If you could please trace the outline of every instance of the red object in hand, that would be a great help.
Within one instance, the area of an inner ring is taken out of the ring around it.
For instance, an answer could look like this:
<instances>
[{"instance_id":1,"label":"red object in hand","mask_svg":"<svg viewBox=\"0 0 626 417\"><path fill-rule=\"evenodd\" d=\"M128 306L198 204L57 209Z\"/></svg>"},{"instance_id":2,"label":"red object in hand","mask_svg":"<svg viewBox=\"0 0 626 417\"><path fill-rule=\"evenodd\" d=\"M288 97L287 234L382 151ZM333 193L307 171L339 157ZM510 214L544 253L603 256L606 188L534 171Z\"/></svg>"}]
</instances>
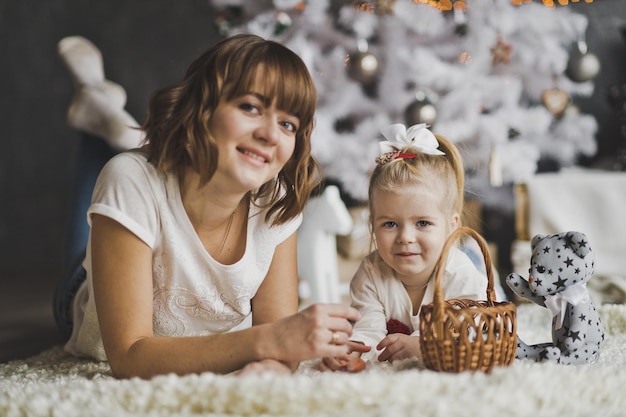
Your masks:
<instances>
[{"instance_id":1,"label":"red object in hand","mask_svg":"<svg viewBox=\"0 0 626 417\"><path fill-rule=\"evenodd\" d=\"M351 373L356 373L360 372L366 368L366 364L364 360L360 358L356 358L348 363L346 367L346 370Z\"/></svg>"},{"instance_id":2,"label":"red object in hand","mask_svg":"<svg viewBox=\"0 0 626 417\"><path fill-rule=\"evenodd\" d=\"M408 335L412 334L411 333L410 328L406 325L398 320L394 319L390 319L386 324L387 328L387 334L400 333Z\"/></svg>"}]
</instances>

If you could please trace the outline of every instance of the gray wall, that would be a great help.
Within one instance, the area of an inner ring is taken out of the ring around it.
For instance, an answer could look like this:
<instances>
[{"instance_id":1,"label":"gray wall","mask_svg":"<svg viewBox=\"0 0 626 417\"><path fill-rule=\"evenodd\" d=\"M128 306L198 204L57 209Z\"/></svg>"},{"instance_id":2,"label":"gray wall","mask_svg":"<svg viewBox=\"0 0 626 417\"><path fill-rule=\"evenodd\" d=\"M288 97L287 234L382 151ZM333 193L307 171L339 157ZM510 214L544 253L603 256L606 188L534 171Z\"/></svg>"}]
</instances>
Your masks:
<instances>
[{"instance_id":1,"label":"gray wall","mask_svg":"<svg viewBox=\"0 0 626 417\"><path fill-rule=\"evenodd\" d=\"M621 137L621 124L618 113L608 102L609 89L613 86L626 84L626 1L620 0L597 0L589 4L581 0L579 3L571 3L570 8L576 12L587 15L589 22L587 37L589 51L597 55L602 65L600 74L596 77L594 93L592 97L584 99L580 98L575 101L583 112L595 115L599 125L598 138L599 155L595 159L598 163L605 158L612 158L619 147L626 147L626 132Z\"/></svg>"},{"instance_id":2,"label":"gray wall","mask_svg":"<svg viewBox=\"0 0 626 417\"><path fill-rule=\"evenodd\" d=\"M139 119L143 117L149 95L155 89L179 79L191 60L207 46L218 39L209 0L108 0L104 1L54 0L0 0L0 140L2 144L0 152L0 279L11 276L56 275L61 267L61 248L69 188L78 134L65 125L65 113L73 91L69 74L56 54L56 44L61 38L71 35L82 35L93 41L103 52L106 77L123 85L128 93L128 111ZM603 60L603 70L597 81L596 93L593 98L579 103L584 111L596 114L601 125L599 138L602 155L614 153L619 141L619 126L616 113L606 102L608 87L618 83L626 83L626 47L619 30L626 16L626 3L622 0L598 0L591 4L581 3L570 7L591 16L589 48Z\"/></svg>"},{"instance_id":3,"label":"gray wall","mask_svg":"<svg viewBox=\"0 0 626 417\"><path fill-rule=\"evenodd\" d=\"M157 88L178 80L193 58L219 38L214 23L214 14L207 0L110 0L102 1L58 0L0 0L0 132L1 149L0 154L0 277L57 274L61 264L61 249L70 182L73 173L74 155L80 134L65 125L66 110L72 96L73 88L69 74L56 53L57 42L65 36L82 35L94 42L102 51L107 78L125 86L128 96L127 110L139 120L143 117L150 93Z\"/></svg>"}]
</instances>

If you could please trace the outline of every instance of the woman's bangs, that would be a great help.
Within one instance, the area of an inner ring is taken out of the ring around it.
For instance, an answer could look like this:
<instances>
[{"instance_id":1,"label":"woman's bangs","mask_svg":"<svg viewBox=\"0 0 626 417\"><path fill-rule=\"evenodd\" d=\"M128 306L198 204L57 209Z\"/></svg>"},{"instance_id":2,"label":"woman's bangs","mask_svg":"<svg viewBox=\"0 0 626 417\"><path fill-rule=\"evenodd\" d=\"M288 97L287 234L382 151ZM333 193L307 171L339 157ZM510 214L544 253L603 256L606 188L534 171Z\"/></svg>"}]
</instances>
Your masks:
<instances>
[{"instance_id":1,"label":"woman's bangs","mask_svg":"<svg viewBox=\"0 0 626 417\"><path fill-rule=\"evenodd\" d=\"M301 119L301 123L308 123L315 111L316 101L316 92L308 71L305 74L300 67L291 68L277 65L277 67L269 71L271 75L265 82L265 88L268 89L269 96L275 98L277 106L280 110L286 111L297 116Z\"/></svg>"},{"instance_id":2,"label":"woman's bangs","mask_svg":"<svg viewBox=\"0 0 626 417\"><path fill-rule=\"evenodd\" d=\"M275 100L277 108L299 117L302 124L309 123L313 116L316 104L316 91L306 67L298 63L291 57L284 54L273 54L269 51L265 51L266 53L258 55L247 60L246 64L255 63L251 65L245 65L246 71L238 71L240 76L237 80L232 79L227 81L227 97L232 98L251 93L251 92L260 94L268 99L270 103Z\"/></svg>"}]
</instances>

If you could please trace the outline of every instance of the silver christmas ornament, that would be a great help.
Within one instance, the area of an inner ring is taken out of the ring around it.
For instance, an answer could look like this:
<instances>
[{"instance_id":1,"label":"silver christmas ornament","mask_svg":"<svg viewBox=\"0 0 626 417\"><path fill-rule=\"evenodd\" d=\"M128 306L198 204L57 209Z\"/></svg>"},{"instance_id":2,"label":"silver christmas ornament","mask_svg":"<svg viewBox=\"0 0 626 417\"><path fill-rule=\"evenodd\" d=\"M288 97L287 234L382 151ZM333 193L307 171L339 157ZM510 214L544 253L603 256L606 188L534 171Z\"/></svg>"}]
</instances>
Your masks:
<instances>
[{"instance_id":1,"label":"silver christmas ornament","mask_svg":"<svg viewBox=\"0 0 626 417\"><path fill-rule=\"evenodd\" d=\"M404 113L405 123L409 126L416 124L424 123L432 127L435 123L437 118L437 110L434 104L433 104L427 99L416 99L407 106Z\"/></svg>"},{"instance_id":2,"label":"silver christmas ornament","mask_svg":"<svg viewBox=\"0 0 626 417\"><path fill-rule=\"evenodd\" d=\"M357 41L357 50L353 53L348 55L347 60L347 72L349 77L365 85L371 85L378 78L380 71L379 59L375 55L368 51L368 43L366 39L362 38Z\"/></svg>"},{"instance_id":3,"label":"silver christmas ornament","mask_svg":"<svg viewBox=\"0 0 626 417\"><path fill-rule=\"evenodd\" d=\"M369 84L377 79L380 71L378 58L373 54L369 52L362 52L358 51L350 55L347 65L347 70L349 77L363 84Z\"/></svg>"},{"instance_id":4,"label":"silver christmas ornament","mask_svg":"<svg viewBox=\"0 0 626 417\"><path fill-rule=\"evenodd\" d=\"M600 72L601 66L599 59L592 53L588 52L586 43L583 41L579 41L577 50L573 51L569 58L567 67L566 74L572 81L579 82L589 81L595 78L598 74Z\"/></svg>"}]
</instances>

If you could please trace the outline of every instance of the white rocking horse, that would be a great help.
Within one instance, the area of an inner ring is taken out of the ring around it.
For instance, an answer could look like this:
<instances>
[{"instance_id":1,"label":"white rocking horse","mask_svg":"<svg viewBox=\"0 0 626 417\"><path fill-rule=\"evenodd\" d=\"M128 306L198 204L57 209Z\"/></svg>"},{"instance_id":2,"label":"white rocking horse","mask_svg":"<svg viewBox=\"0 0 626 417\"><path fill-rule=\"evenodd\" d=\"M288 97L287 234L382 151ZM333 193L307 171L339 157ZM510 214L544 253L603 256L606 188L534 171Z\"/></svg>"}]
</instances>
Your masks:
<instances>
[{"instance_id":1,"label":"white rocking horse","mask_svg":"<svg viewBox=\"0 0 626 417\"><path fill-rule=\"evenodd\" d=\"M333 185L329 185L324 190L321 195L311 198L304 210L302 223L298 231L298 273L303 283L308 284L310 292L310 302L315 303L340 303L341 296L338 267L336 236L349 234L353 226L352 218L340 196L339 189Z\"/></svg>"}]
</instances>

